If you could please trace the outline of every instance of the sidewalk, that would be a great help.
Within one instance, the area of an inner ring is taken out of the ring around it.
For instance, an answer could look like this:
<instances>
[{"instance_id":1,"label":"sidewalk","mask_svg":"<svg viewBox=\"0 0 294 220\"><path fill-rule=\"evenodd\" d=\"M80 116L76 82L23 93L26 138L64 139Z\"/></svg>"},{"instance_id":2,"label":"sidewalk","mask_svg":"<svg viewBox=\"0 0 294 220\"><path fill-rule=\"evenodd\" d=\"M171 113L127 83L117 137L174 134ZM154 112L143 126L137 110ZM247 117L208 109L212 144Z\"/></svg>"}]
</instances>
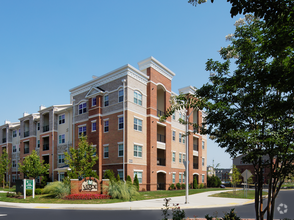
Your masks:
<instances>
[{"instance_id":1,"label":"sidewalk","mask_svg":"<svg viewBox=\"0 0 294 220\"><path fill-rule=\"evenodd\" d=\"M37 209L61 209L84 210L160 210L163 206L164 202L162 197L161 199L156 199L136 201L116 203L106 204L55 204L33 203L16 203L0 202L0 207L22 208ZM202 208L222 207L231 206L235 206L248 204L254 202L254 200L248 199L218 198L220 197L209 197L209 195L217 193L224 192L225 191L210 191L212 192L207 192L191 195L188 196L188 204L185 204L185 196L172 197L169 203L170 205L177 204L183 209Z\"/></svg>"}]
</instances>

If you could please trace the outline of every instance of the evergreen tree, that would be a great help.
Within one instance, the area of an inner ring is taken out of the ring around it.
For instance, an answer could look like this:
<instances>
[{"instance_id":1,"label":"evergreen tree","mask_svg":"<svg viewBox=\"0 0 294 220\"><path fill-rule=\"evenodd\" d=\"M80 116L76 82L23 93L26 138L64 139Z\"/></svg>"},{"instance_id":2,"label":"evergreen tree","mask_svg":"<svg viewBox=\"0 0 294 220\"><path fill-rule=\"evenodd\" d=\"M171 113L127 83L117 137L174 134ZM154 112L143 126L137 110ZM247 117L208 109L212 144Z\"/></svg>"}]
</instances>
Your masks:
<instances>
[{"instance_id":1,"label":"evergreen tree","mask_svg":"<svg viewBox=\"0 0 294 220\"><path fill-rule=\"evenodd\" d=\"M135 187L136 185L137 191L139 191L139 181L137 177L137 175L136 173L133 184Z\"/></svg>"}]
</instances>

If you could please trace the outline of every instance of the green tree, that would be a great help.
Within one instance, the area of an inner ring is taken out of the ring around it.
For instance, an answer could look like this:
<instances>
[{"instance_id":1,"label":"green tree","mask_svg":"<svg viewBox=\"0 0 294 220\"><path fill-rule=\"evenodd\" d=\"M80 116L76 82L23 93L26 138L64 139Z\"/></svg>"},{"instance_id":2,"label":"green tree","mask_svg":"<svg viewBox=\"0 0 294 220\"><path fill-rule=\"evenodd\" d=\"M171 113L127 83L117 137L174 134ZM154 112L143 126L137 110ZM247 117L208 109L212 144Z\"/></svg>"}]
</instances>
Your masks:
<instances>
[{"instance_id":1,"label":"green tree","mask_svg":"<svg viewBox=\"0 0 294 220\"><path fill-rule=\"evenodd\" d=\"M231 176L232 181L231 181L233 185L234 190L234 194L236 191L236 185L240 183L241 183L242 179L241 181L241 174L238 168L234 165L233 165L232 169L232 173L230 174Z\"/></svg>"},{"instance_id":2,"label":"green tree","mask_svg":"<svg viewBox=\"0 0 294 220\"><path fill-rule=\"evenodd\" d=\"M139 181L137 177L137 173L134 178L134 180L133 185L136 186L137 191L139 191Z\"/></svg>"},{"instance_id":3,"label":"green tree","mask_svg":"<svg viewBox=\"0 0 294 220\"><path fill-rule=\"evenodd\" d=\"M120 181L120 177L119 174L117 174L116 181Z\"/></svg>"},{"instance_id":4,"label":"green tree","mask_svg":"<svg viewBox=\"0 0 294 220\"><path fill-rule=\"evenodd\" d=\"M111 181L109 182L114 182L115 180L115 175L113 171L114 170L106 170L104 173L104 179L108 179Z\"/></svg>"},{"instance_id":5,"label":"green tree","mask_svg":"<svg viewBox=\"0 0 294 220\"><path fill-rule=\"evenodd\" d=\"M275 200L284 181L286 176L294 171L294 138L293 134L294 130L294 100L293 85L294 81L293 66L294 55L293 48L289 46L278 55L274 57L272 52L264 47L272 33L274 34L276 27L269 26L262 20L258 19L251 15L246 15L245 19L237 20L235 33L225 37L232 42L228 47L223 48L219 51L223 62L210 60L206 63L206 70L212 73L209 82L196 91L194 96L181 95L174 97L173 104L164 117L169 117L176 109L183 108L187 109L191 108L204 110L206 114L205 120L202 124L194 125L199 127L202 134L211 136L219 146L225 149L233 157L243 154L242 163L253 164L255 177L257 182L255 190L255 203L256 219L263 219L266 211L268 219L273 219L274 214ZM263 171L266 167L269 171L270 182L268 190L268 201L264 208L262 195ZM234 72L232 71L231 60L235 60Z\"/></svg>"},{"instance_id":6,"label":"green tree","mask_svg":"<svg viewBox=\"0 0 294 220\"><path fill-rule=\"evenodd\" d=\"M96 150L92 145L87 142L87 137L85 136L81 136L79 140L78 147L77 149L71 148L70 149L70 153L65 152L65 162L68 166L69 164L70 171L68 171L68 176L71 178L76 178L93 177L98 178L97 172L93 171L93 167L98 159L98 157L96 154Z\"/></svg>"},{"instance_id":7,"label":"green tree","mask_svg":"<svg viewBox=\"0 0 294 220\"><path fill-rule=\"evenodd\" d=\"M0 179L2 179L3 183L3 190L5 186L5 172L6 174L11 166L11 160L10 160L6 151L5 149L2 153L2 154L0 158Z\"/></svg>"},{"instance_id":8,"label":"green tree","mask_svg":"<svg viewBox=\"0 0 294 220\"><path fill-rule=\"evenodd\" d=\"M193 188L196 189L198 188L198 184L196 176L194 176L193 183Z\"/></svg>"},{"instance_id":9,"label":"green tree","mask_svg":"<svg viewBox=\"0 0 294 220\"><path fill-rule=\"evenodd\" d=\"M126 181L129 183L132 183L131 177L130 177L128 174L127 179Z\"/></svg>"},{"instance_id":10,"label":"green tree","mask_svg":"<svg viewBox=\"0 0 294 220\"><path fill-rule=\"evenodd\" d=\"M44 160L40 161L40 158L35 150L33 150L31 154L25 157L23 161L23 164L18 163L19 169L19 171L23 173L25 177L31 177L35 179L39 176L44 176L42 175L48 174L50 165L48 164L44 164Z\"/></svg>"}]
</instances>

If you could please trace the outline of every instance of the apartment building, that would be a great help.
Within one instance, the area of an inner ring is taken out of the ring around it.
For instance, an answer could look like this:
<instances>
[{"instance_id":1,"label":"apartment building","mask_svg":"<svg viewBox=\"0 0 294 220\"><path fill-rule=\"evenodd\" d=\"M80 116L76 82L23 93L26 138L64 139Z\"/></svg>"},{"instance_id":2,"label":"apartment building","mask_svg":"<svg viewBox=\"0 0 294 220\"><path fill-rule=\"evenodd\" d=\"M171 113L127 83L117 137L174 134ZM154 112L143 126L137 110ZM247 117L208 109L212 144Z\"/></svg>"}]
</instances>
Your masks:
<instances>
[{"instance_id":1,"label":"apartment building","mask_svg":"<svg viewBox=\"0 0 294 220\"><path fill-rule=\"evenodd\" d=\"M102 180L104 170L111 169L124 180L128 175L133 178L137 174L141 190L154 190L167 189L173 183L185 183L185 163L187 159L186 144L186 126L180 123L179 119L185 120L188 114L190 123L202 123L203 112L190 109L184 109L176 112L165 121L160 121L160 117L170 105L170 97L178 94L172 92L171 83L175 73L154 58L150 57L138 63L138 69L128 64L70 89L70 105L57 105L45 108L41 106L37 114L24 114L19 123L14 125L8 136L17 130L17 139L8 146L8 150L15 144L17 151L15 158L19 158L20 162L35 149L43 160L51 165L48 177L52 180L62 180L67 171L64 161L64 153L71 147L77 148L80 134L87 135L88 141L95 148L99 159L93 168ZM189 149L188 153L189 161L189 183L193 181L194 175L199 182L206 184L206 172L207 138L199 134L191 124L188 128L190 133L188 137ZM190 95L196 91L193 87L188 86L179 90L179 93ZM0 126L2 136L7 134L7 125ZM17 174L17 167L12 172L13 176ZM2 148L8 144L2 143ZM19 178L23 178L22 173Z\"/></svg>"},{"instance_id":2,"label":"apartment building","mask_svg":"<svg viewBox=\"0 0 294 220\"><path fill-rule=\"evenodd\" d=\"M186 161L185 139L185 126L179 123L179 118L185 119L186 114L191 115L188 122L202 122L202 112L190 109L179 111L165 121L160 121L160 117L170 105L170 96L176 94L171 91L171 83L175 74L154 58L150 57L138 63L139 70L130 65L126 65L71 89L71 102L74 107L74 141L76 146L80 134L87 135L89 141L96 148L99 159L95 169L101 179L104 170L111 169L123 179L129 174L132 178L137 174L140 184L140 189L150 190L167 189L171 183L185 183L185 170L184 161ZM196 133L188 136L189 146L189 178L192 182L194 174L198 179L198 183L206 183L206 154L207 142L206 137ZM188 94L196 92L193 87L189 86L179 90L180 93ZM193 126L189 126L189 131L194 132Z\"/></svg>"}]
</instances>

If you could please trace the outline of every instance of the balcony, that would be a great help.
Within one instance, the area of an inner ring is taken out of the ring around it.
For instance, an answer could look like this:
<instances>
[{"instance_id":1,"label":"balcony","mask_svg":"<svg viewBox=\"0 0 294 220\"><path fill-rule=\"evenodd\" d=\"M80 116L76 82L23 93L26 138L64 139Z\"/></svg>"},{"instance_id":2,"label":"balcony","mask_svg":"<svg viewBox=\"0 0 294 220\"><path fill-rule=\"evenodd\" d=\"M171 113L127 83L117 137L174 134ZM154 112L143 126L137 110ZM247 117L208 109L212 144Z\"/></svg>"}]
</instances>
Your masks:
<instances>
[{"instance_id":1,"label":"balcony","mask_svg":"<svg viewBox=\"0 0 294 220\"><path fill-rule=\"evenodd\" d=\"M200 169L198 167L198 163L193 163L193 169Z\"/></svg>"},{"instance_id":2,"label":"balcony","mask_svg":"<svg viewBox=\"0 0 294 220\"><path fill-rule=\"evenodd\" d=\"M24 154L28 154L29 152L29 148L24 148Z\"/></svg>"},{"instance_id":3,"label":"balcony","mask_svg":"<svg viewBox=\"0 0 294 220\"><path fill-rule=\"evenodd\" d=\"M166 113L165 112L158 109L157 110L157 116L162 116Z\"/></svg>"},{"instance_id":4,"label":"balcony","mask_svg":"<svg viewBox=\"0 0 294 220\"><path fill-rule=\"evenodd\" d=\"M2 143L6 143L6 138L3 138L2 141Z\"/></svg>"},{"instance_id":5,"label":"balcony","mask_svg":"<svg viewBox=\"0 0 294 220\"><path fill-rule=\"evenodd\" d=\"M47 126L43 126L43 132L45 132L49 131L49 125L45 125Z\"/></svg>"},{"instance_id":6,"label":"balcony","mask_svg":"<svg viewBox=\"0 0 294 220\"><path fill-rule=\"evenodd\" d=\"M198 151L198 145L197 144L193 144L193 149L194 151Z\"/></svg>"},{"instance_id":7,"label":"balcony","mask_svg":"<svg viewBox=\"0 0 294 220\"><path fill-rule=\"evenodd\" d=\"M157 158L157 165L160 166L166 166L166 162L165 158Z\"/></svg>"},{"instance_id":8,"label":"balcony","mask_svg":"<svg viewBox=\"0 0 294 220\"><path fill-rule=\"evenodd\" d=\"M49 150L49 144L43 144L43 151Z\"/></svg>"},{"instance_id":9,"label":"balcony","mask_svg":"<svg viewBox=\"0 0 294 220\"><path fill-rule=\"evenodd\" d=\"M30 131L25 131L24 133L24 137L28 137L30 135L29 132Z\"/></svg>"},{"instance_id":10,"label":"balcony","mask_svg":"<svg viewBox=\"0 0 294 220\"><path fill-rule=\"evenodd\" d=\"M157 134L157 141L160 142L165 143L165 135L159 134Z\"/></svg>"}]
</instances>

